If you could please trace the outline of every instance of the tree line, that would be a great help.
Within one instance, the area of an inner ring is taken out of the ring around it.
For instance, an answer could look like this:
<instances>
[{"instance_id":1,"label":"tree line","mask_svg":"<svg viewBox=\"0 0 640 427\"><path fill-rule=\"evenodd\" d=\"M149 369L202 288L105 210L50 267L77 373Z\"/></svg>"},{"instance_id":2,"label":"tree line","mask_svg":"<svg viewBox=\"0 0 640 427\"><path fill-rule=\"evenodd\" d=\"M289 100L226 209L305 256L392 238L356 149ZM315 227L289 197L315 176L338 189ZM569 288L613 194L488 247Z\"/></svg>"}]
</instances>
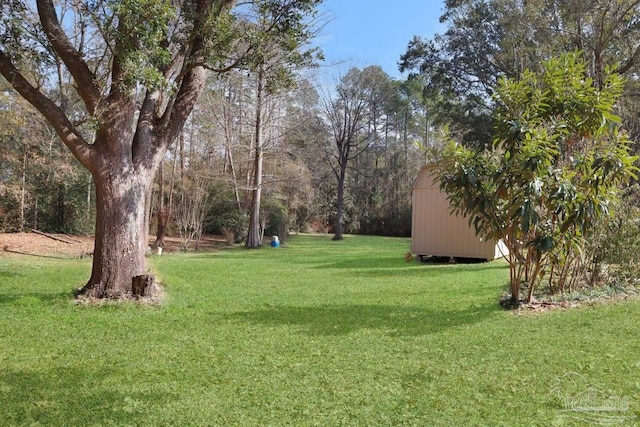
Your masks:
<instances>
[{"instance_id":1,"label":"tree line","mask_svg":"<svg viewBox=\"0 0 640 427\"><path fill-rule=\"evenodd\" d=\"M147 203L150 231L156 238L149 243L162 246L166 234L181 236L184 249L196 247L202 233L221 234L234 243L246 243L255 189L262 189L258 229L260 236L283 235L293 231L377 234L409 236L411 220L411 184L424 160L420 147L425 145L427 118L421 103L422 94L412 82L394 80L377 65L361 69L353 68L342 77L335 92L324 91L302 76L290 87L262 94L260 124L257 123L258 76L248 71L234 71L221 76L212 75L183 130L169 147L157 170ZM86 170L57 143L55 134L33 109L4 86L3 97L2 153L4 162L0 224L4 233L32 229L71 233L93 233L95 188ZM261 172L257 173L256 152L261 156ZM261 135L260 147L255 139L258 130ZM346 116L350 123L340 121Z\"/></svg>"}]
</instances>

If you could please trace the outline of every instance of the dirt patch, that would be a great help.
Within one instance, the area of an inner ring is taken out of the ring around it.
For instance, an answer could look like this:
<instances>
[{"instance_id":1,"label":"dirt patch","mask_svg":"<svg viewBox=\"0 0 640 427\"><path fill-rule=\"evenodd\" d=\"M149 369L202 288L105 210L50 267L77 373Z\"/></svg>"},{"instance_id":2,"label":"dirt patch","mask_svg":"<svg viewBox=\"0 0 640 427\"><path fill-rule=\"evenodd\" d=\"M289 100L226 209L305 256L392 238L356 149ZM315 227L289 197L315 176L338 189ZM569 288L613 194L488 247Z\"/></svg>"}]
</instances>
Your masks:
<instances>
[{"instance_id":1,"label":"dirt patch","mask_svg":"<svg viewBox=\"0 0 640 427\"><path fill-rule=\"evenodd\" d=\"M47 256L51 257L70 258L87 256L93 251L94 241L93 237L89 236L82 236L52 235L54 237L66 240L64 241L58 240L42 235L34 233L11 233L7 234L0 234L0 256L24 255Z\"/></svg>"},{"instance_id":2,"label":"dirt patch","mask_svg":"<svg viewBox=\"0 0 640 427\"><path fill-rule=\"evenodd\" d=\"M581 299L577 299L557 301L535 301L530 303L507 307L508 303L501 301L500 304L504 307L509 309L516 315L521 316L536 315L557 310L562 310L601 305L634 300L640 300L640 295L634 292L628 293L623 292L605 296L585 296Z\"/></svg>"},{"instance_id":3,"label":"dirt patch","mask_svg":"<svg viewBox=\"0 0 640 427\"><path fill-rule=\"evenodd\" d=\"M28 233L18 233L0 234L0 256L21 256L26 255L46 257L69 258L79 258L91 256L94 248L94 236L78 235L69 235L51 234L50 237L36 233L30 232ZM199 251L212 251L226 246L224 238L220 236L204 236L197 247ZM165 237L164 253L182 251L182 245L179 237ZM196 242L191 242L189 250L195 250ZM149 240L152 244L155 240L155 236L151 236ZM152 253L157 253L155 247Z\"/></svg>"},{"instance_id":4,"label":"dirt patch","mask_svg":"<svg viewBox=\"0 0 640 427\"><path fill-rule=\"evenodd\" d=\"M204 235L198 244L196 246L196 242L191 242L188 247L188 251L214 251L228 246L224 237L216 235ZM163 252L173 252L184 251L180 237L171 236L173 237L165 237L164 240ZM155 235L149 237L150 246L155 254L156 250L154 243L156 239Z\"/></svg>"}]
</instances>

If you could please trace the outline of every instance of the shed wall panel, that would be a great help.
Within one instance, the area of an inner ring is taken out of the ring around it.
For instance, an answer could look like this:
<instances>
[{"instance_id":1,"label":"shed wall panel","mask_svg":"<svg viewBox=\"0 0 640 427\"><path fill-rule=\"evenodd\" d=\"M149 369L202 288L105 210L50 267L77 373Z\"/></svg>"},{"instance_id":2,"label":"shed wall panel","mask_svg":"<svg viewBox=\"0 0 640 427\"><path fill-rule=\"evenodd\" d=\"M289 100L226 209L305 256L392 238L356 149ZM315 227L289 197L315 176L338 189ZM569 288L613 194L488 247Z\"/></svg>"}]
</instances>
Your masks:
<instances>
[{"instance_id":1,"label":"shed wall panel","mask_svg":"<svg viewBox=\"0 0 640 427\"><path fill-rule=\"evenodd\" d=\"M445 193L441 191L431 175L432 167L426 165L421 170L414 184L412 196L413 208L411 249L414 254L428 256L441 256L475 258L494 259L495 255L495 241L484 241L476 235L473 227L469 225L468 218L455 215L450 212L450 206Z\"/></svg>"}]
</instances>

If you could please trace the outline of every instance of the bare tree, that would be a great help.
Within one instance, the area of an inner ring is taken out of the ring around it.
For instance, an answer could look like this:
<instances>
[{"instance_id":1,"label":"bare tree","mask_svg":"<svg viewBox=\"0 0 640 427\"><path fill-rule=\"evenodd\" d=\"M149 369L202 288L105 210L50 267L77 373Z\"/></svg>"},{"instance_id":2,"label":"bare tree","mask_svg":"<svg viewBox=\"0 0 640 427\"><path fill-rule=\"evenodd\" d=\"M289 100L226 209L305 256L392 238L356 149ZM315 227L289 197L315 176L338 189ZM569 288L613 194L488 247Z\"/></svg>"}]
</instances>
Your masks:
<instances>
[{"instance_id":1,"label":"bare tree","mask_svg":"<svg viewBox=\"0 0 640 427\"><path fill-rule=\"evenodd\" d=\"M203 226L209 205L209 194L206 182L201 176L195 175L182 188L180 195L180 201L177 207L176 218L176 224L180 234L182 250L188 250L191 243L195 241L196 247L194 248L198 251L203 232Z\"/></svg>"},{"instance_id":2,"label":"bare tree","mask_svg":"<svg viewBox=\"0 0 640 427\"><path fill-rule=\"evenodd\" d=\"M326 158L337 181L337 201L336 208L337 214L334 229L334 240L341 240L343 236L343 226L345 183L349 163L355 159L367 149L373 141L365 131L367 126L368 106L367 82L365 73L357 68L353 68L340 80L334 96L327 96L322 101L324 113L330 125L332 143L326 145Z\"/></svg>"}]
</instances>

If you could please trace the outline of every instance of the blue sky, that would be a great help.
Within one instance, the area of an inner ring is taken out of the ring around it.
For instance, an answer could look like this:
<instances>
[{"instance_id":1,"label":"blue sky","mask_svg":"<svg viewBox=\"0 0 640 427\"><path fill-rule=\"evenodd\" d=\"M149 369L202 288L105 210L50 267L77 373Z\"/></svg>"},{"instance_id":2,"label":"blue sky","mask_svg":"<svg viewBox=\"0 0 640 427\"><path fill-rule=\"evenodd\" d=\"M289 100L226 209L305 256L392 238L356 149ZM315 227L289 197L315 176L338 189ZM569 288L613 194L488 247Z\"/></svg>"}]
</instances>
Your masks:
<instances>
[{"instance_id":1,"label":"blue sky","mask_svg":"<svg viewBox=\"0 0 640 427\"><path fill-rule=\"evenodd\" d=\"M321 9L330 20L324 28L316 41L324 51L327 64L341 63L335 67L330 67L329 72L343 73L353 66L362 68L371 65L380 65L391 77L399 78L400 74L397 68L397 63L413 36L431 37L435 32L440 32L444 29L439 23L439 18L442 14L444 0L324 0Z\"/></svg>"}]
</instances>

